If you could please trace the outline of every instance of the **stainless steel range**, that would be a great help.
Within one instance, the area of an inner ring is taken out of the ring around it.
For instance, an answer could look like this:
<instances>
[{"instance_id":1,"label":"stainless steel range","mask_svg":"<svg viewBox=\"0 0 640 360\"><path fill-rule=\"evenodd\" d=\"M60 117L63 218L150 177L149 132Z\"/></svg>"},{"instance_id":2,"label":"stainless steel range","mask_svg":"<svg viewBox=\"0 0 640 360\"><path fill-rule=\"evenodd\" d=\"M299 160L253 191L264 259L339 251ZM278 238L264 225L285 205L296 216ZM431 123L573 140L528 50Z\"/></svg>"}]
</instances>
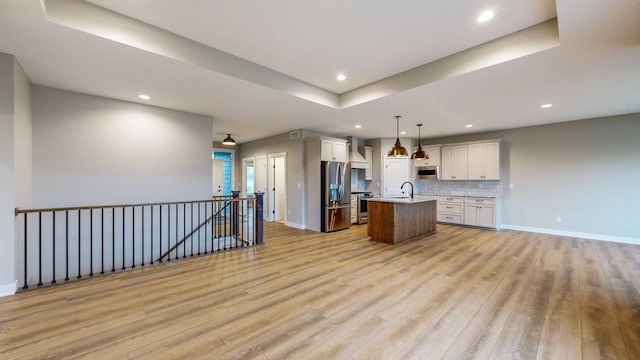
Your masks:
<instances>
[{"instance_id":1,"label":"stainless steel range","mask_svg":"<svg viewBox=\"0 0 640 360\"><path fill-rule=\"evenodd\" d=\"M358 224L366 224L368 220L368 203L367 199L374 197L371 193L364 192L366 193L361 193L357 194L358 199L357 206L357 214Z\"/></svg>"}]
</instances>

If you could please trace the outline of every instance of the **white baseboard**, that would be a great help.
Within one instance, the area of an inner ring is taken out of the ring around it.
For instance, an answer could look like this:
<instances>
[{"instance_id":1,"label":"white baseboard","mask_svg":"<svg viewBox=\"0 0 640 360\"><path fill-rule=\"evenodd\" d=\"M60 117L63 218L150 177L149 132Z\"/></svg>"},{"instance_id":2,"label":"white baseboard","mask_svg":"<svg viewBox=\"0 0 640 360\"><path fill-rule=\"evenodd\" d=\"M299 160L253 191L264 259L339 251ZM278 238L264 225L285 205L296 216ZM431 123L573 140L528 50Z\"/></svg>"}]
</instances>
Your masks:
<instances>
[{"instance_id":1,"label":"white baseboard","mask_svg":"<svg viewBox=\"0 0 640 360\"><path fill-rule=\"evenodd\" d=\"M16 292L18 284L18 283L17 279L15 282L7 284L0 285L0 297L14 295Z\"/></svg>"},{"instance_id":2,"label":"white baseboard","mask_svg":"<svg viewBox=\"0 0 640 360\"><path fill-rule=\"evenodd\" d=\"M285 221L285 225L291 227L303 230L306 230L305 225L291 222L287 221Z\"/></svg>"},{"instance_id":3,"label":"white baseboard","mask_svg":"<svg viewBox=\"0 0 640 360\"><path fill-rule=\"evenodd\" d=\"M520 231L539 233L563 236L580 238L614 242L638 245L640 245L640 238L623 237L599 234L576 232L553 229L532 227L506 224L502 224L501 229L515 230Z\"/></svg>"}]
</instances>

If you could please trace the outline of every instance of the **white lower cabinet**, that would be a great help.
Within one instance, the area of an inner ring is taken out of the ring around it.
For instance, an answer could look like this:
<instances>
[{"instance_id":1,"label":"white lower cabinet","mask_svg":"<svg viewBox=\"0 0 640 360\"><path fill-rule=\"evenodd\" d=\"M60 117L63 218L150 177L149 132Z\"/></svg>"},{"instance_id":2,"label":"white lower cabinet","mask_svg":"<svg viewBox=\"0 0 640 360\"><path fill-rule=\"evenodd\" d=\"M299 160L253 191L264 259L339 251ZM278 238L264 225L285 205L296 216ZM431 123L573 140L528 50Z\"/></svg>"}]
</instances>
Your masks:
<instances>
[{"instance_id":1,"label":"white lower cabinet","mask_svg":"<svg viewBox=\"0 0 640 360\"><path fill-rule=\"evenodd\" d=\"M464 224L464 197L460 196L436 196L437 204L437 221L439 222L460 224Z\"/></svg>"},{"instance_id":2,"label":"white lower cabinet","mask_svg":"<svg viewBox=\"0 0 640 360\"><path fill-rule=\"evenodd\" d=\"M467 225L495 228L496 226L496 207L495 198L477 197L465 197L464 214L464 224Z\"/></svg>"},{"instance_id":3,"label":"white lower cabinet","mask_svg":"<svg viewBox=\"0 0 640 360\"><path fill-rule=\"evenodd\" d=\"M355 224L358 223L358 216L357 212L358 200L357 195L351 195L350 203L351 207L351 213L350 217L351 224Z\"/></svg>"},{"instance_id":4,"label":"white lower cabinet","mask_svg":"<svg viewBox=\"0 0 640 360\"><path fill-rule=\"evenodd\" d=\"M448 196L437 195L433 197L437 200L437 221L443 223L460 224L474 226L493 228L498 228L496 221L497 217L497 206L495 197Z\"/></svg>"}]
</instances>

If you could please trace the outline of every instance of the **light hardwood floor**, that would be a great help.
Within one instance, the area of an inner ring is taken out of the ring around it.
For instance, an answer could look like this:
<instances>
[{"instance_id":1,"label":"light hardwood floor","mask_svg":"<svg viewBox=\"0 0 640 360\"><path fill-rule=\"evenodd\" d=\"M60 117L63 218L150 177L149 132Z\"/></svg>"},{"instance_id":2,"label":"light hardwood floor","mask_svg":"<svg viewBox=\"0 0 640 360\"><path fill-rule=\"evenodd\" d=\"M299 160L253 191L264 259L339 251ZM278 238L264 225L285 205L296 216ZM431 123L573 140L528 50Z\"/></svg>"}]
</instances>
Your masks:
<instances>
[{"instance_id":1,"label":"light hardwood floor","mask_svg":"<svg viewBox=\"0 0 640 360\"><path fill-rule=\"evenodd\" d=\"M495 231L440 225L434 235L394 246L367 241L365 225L332 234L323 234L287 228L280 224L265 224L265 245L206 257L30 291L0 299L0 359L62 358L67 359L228 359L406 359L638 359L640 355L640 246L619 244L512 231Z\"/></svg>"}]
</instances>

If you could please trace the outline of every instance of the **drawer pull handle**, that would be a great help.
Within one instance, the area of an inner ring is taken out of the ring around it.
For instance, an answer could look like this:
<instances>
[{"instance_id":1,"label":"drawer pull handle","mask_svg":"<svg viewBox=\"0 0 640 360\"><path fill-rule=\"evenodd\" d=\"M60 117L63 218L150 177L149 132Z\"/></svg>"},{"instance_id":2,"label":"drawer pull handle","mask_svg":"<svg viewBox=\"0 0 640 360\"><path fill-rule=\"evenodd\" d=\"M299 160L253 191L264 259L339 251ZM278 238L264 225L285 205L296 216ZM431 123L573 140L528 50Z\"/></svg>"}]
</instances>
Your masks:
<instances>
[{"instance_id":1,"label":"drawer pull handle","mask_svg":"<svg viewBox=\"0 0 640 360\"><path fill-rule=\"evenodd\" d=\"M452 209L454 208L452 206L448 206L445 208Z\"/></svg>"}]
</instances>

